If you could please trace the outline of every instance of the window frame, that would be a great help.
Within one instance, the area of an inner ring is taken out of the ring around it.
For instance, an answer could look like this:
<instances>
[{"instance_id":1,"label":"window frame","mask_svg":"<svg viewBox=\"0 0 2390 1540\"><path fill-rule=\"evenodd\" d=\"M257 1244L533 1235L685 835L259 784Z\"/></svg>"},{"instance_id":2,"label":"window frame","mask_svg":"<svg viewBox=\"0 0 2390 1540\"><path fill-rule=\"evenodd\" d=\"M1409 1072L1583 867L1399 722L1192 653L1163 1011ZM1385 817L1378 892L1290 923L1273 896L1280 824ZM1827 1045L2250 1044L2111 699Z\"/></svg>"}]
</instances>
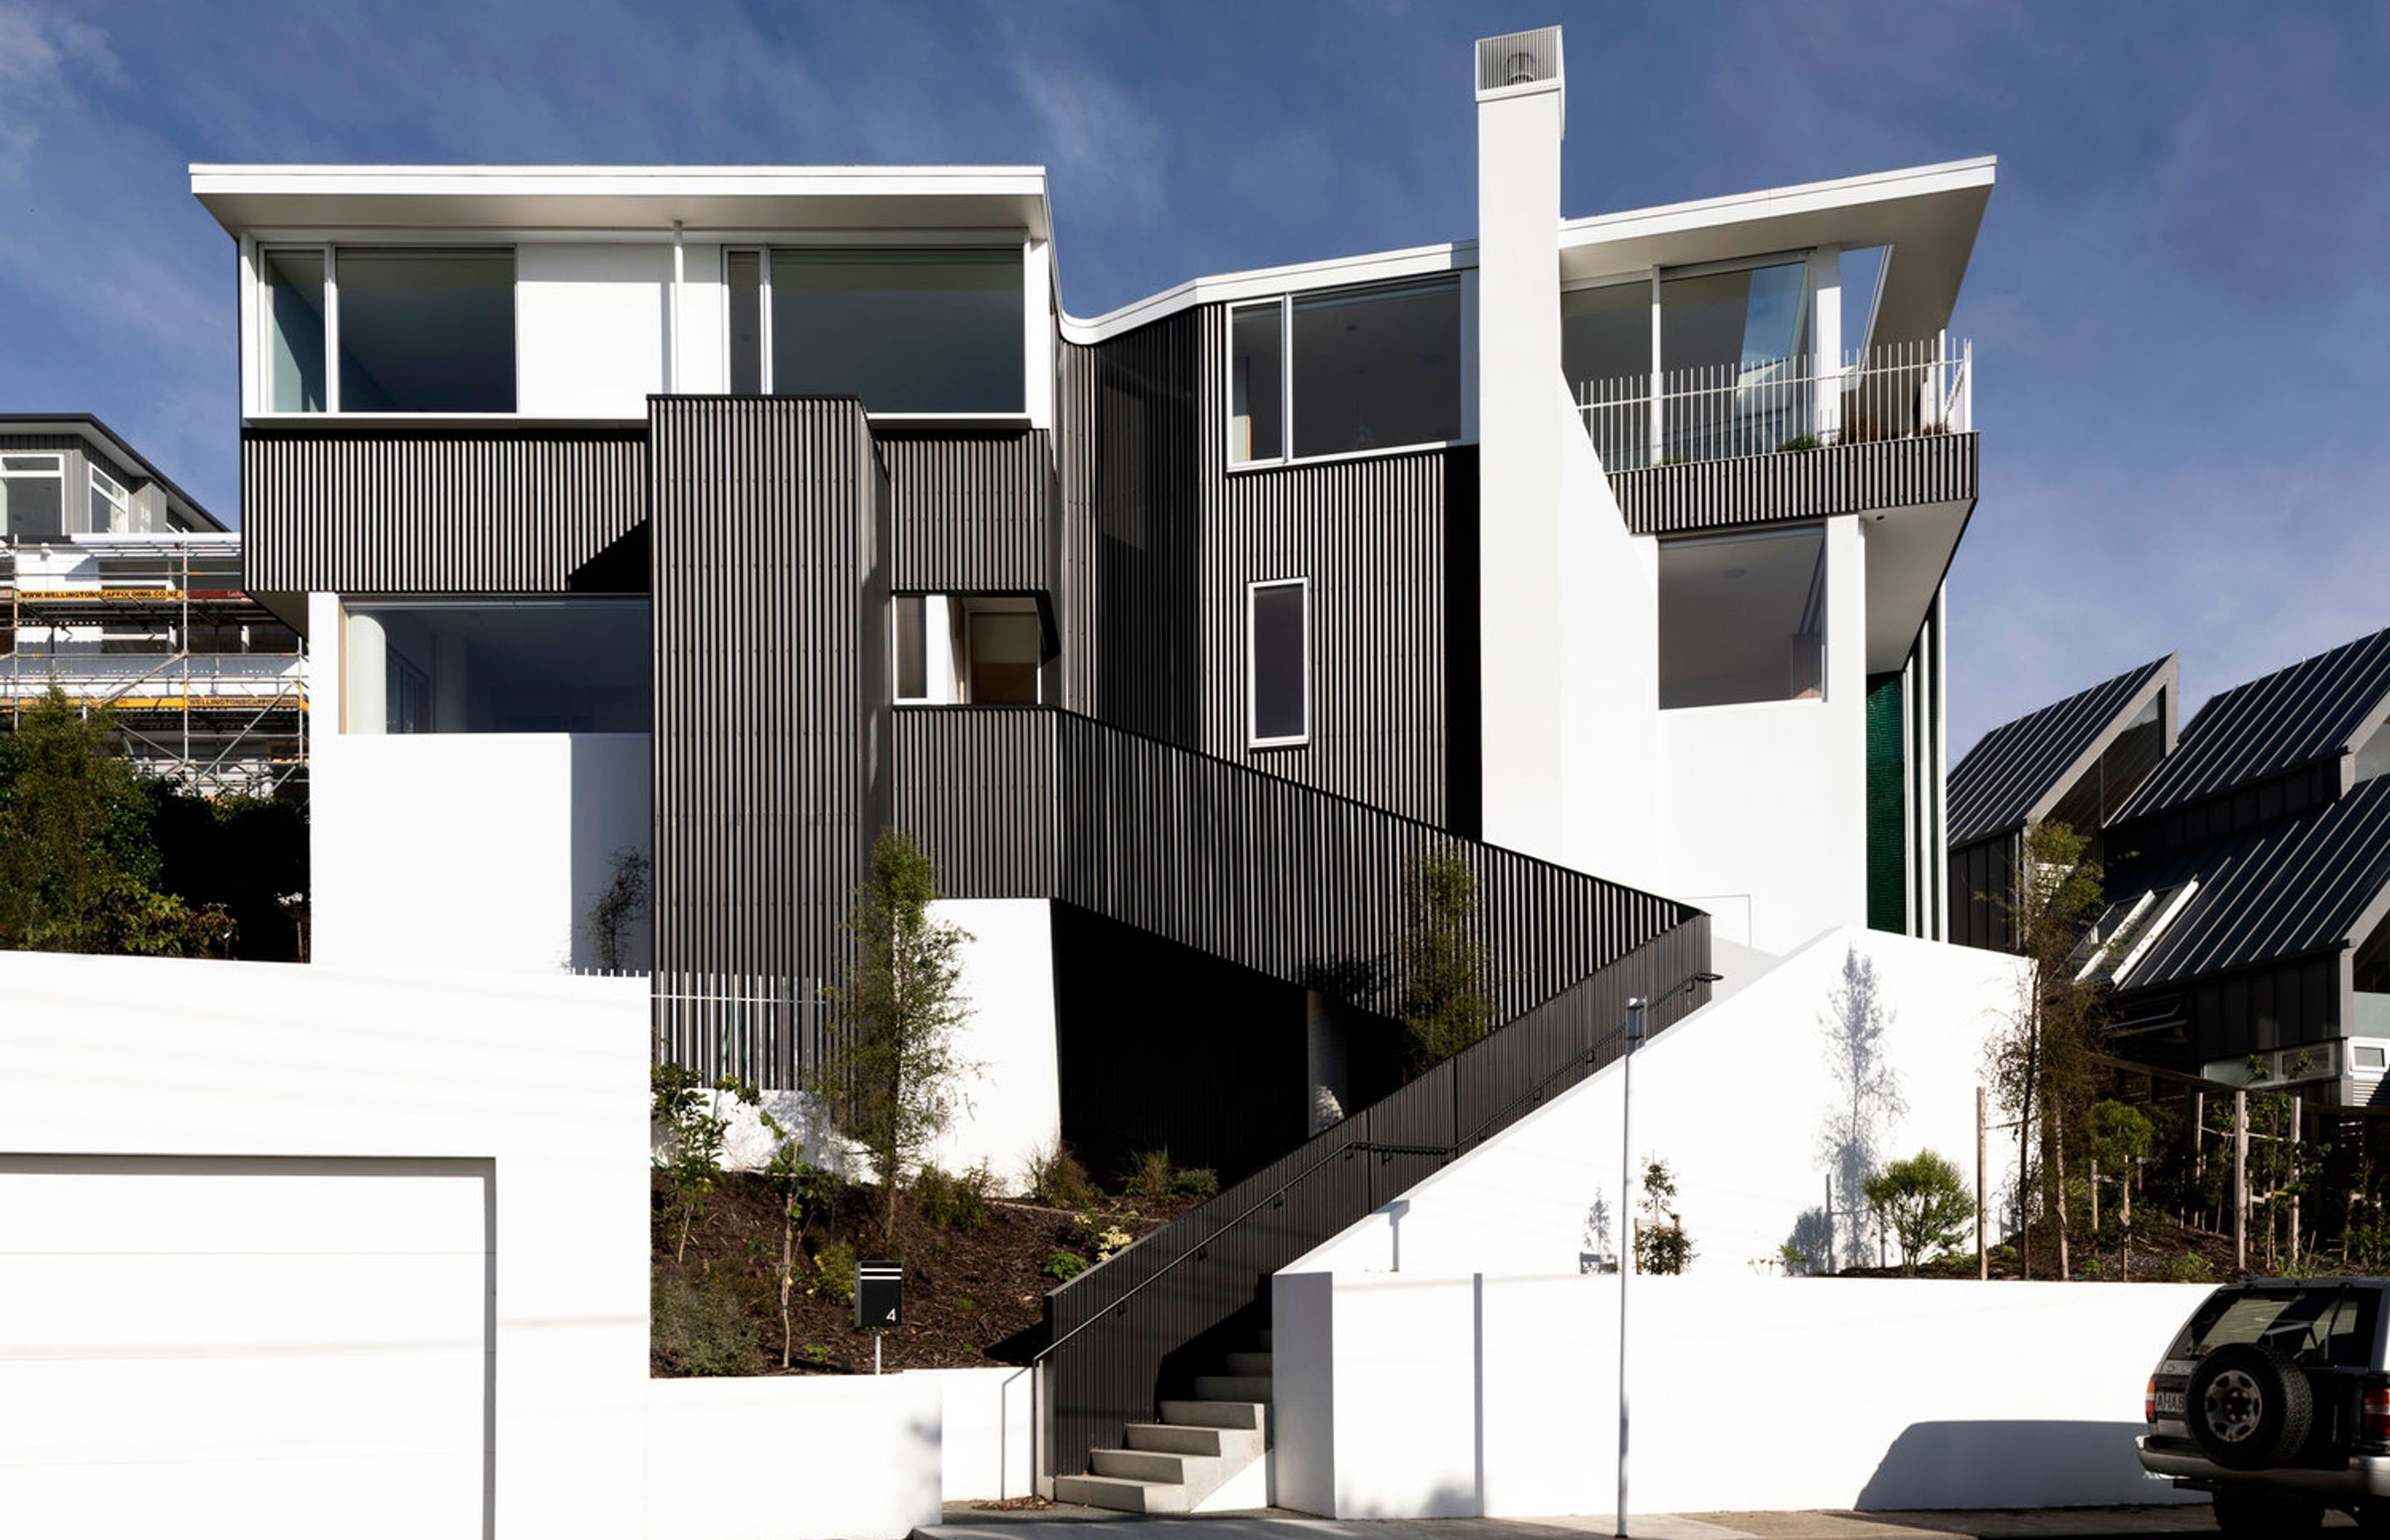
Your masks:
<instances>
[{"instance_id":1,"label":"window frame","mask_svg":"<svg viewBox=\"0 0 2390 1540\"><path fill-rule=\"evenodd\" d=\"M87 461L90 493L104 500L112 510L109 530L102 531L95 528L89 533L135 533L130 491L95 462ZM121 520L123 528L116 528Z\"/></svg>"},{"instance_id":2,"label":"window frame","mask_svg":"<svg viewBox=\"0 0 2390 1540\"><path fill-rule=\"evenodd\" d=\"M1460 270L1407 276L1368 283L1328 285L1266 297L1230 302L1222 306L1222 360L1231 358L1237 313L1275 306L1279 314L1279 455L1272 459L1233 459L1234 393L1224 373L1221 383L1218 424L1225 470L1231 475L1245 471L1330 463L1448 448L1470 443L1470 426L1473 419L1465 359L1455 357L1460 383L1459 437L1305 456L1294 454L1294 303L1300 299L1450 288L1460 306L1456 349L1464 351L1472 345L1468 287Z\"/></svg>"},{"instance_id":3,"label":"window frame","mask_svg":"<svg viewBox=\"0 0 2390 1540\"><path fill-rule=\"evenodd\" d=\"M1246 584L1244 638L1244 687L1248 749L1266 749L1308 747L1314 727L1311 636L1313 611L1308 575L1255 580ZM1255 631L1258 597L1264 589L1296 588L1302 598L1300 635L1301 645L1302 728L1297 736L1261 737L1257 716L1257 656L1255 648Z\"/></svg>"},{"instance_id":4,"label":"window frame","mask_svg":"<svg viewBox=\"0 0 2390 1540\"><path fill-rule=\"evenodd\" d=\"M772 292L772 258L775 251L871 250L1017 250L1022 277L1021 357L1022 408L1015 411L972 412L910 412L866 411L867 419L881 422L970 423L1015 424L1034 421L1031 404L1037 399L1033 374L1035 359L1028 341L1026 318L1032 310L1029 294L1033 243L967 239L906 243L878 239L864 242L813 239L778 242L725 240L719 250L724 302L721 305L722 377L726 389L736 369L729 289L729 262L734 253L755 256L759 267L757 287L759 358L757 399L775 399L773 373L774 332Z\"/></svg>"},{"instance_id":5,"label":"window frame","mask_svg":"<svg viewBox=\"0 0 2390 1540\"><path fill-rule=\"evenodd\" d=\"M297 424L339 419L353 422L434 423L448 421L508 421L520 419L522 368L521 242L517 240L471 241L378 239L353 242L260 239L253 244L251 278L253 321L251 330L251 381L258 395L256 408L247 413L249 419ZM338 254L343 248L353 250L409 250L505 253L513 272L508 288L516 411L502 413L457 411L400 412L346 412L341 399L341 340ZM272 408L272 283L266 273L273 255L308 251L320 256L324 274L324 408L320 411L282 411Z\"/></svg>"},{"instance_id":6,"label":"window frame","mask_svg":"<svg viewBox=\"0 0 2390 1540\"><path fill-rule=\"evenodd\" d=\"M890 640L889 661L890 698L895 705L930 705L938 703L929 666L928 632L929 626L929 595L901 593L891 596L889 610ZM915 604L921 629L923 694L909 697L903 692L902 647L901 621L903 602L909 599Z\"/></svg>"},{"instance_id":7,"label":"window frame","mask_svg":"<svg viewBox=\"0 0 2390 1540\"><path fill-rule=\"evenodd\" d=\"M983 702L977 698L976 684L979 621L984 618L1026 618L1039 628L1041 655L1043 650L1044 634L1043 618L1033 605L1025 609L1010 603L972 605L966 603L961 607L959 630L962 645L959 668L961 699L958 703L966 705L1007 704ZM1033 702L1012 704L1045 706L1046 664L1042 656L1032 675L1036 697Z\"/></svg>"},{"instance_id":8,"label":"window frame","mask_svg":"<svg viewBox=\"0 0 2390 1540\"><path fill-rule=\"evenodd\" d=\"M65 490L67 481L64 452L49 450L9 450L0 445L0 481L54 481L59 483L58 540L67 541L72 537ZM0 492L0 545L14 544L24 538L8 533L6 522L7 497ZM11 468L6 461L44 458L51 462L50 468Z\"/></svg>"},{"instance_id":9,"label":"window frame","mask_svg":"<svg viewBox=\"0 0 2390 1540\"><path fill-rule=\"evenodd\" d=\"M1832 699L1831 667L1836 650L1832 634L1833 558L1831 519L1805 518L1779 523L1664 536L1657 541L1656 556L1664 556L1667 548L1780 539L1814 532L1818 537L1817 577L1818 593L1817 688L1815 695L1672 705L1664 701L1665 666L1662 661L1660 685L1663 696L1658 708L1664 714L1677 712L1772 710L1788 707L1819 707ZM1664 620L1655 627L1655 642L1659 641Z\"/></svg>"}]
</instances>

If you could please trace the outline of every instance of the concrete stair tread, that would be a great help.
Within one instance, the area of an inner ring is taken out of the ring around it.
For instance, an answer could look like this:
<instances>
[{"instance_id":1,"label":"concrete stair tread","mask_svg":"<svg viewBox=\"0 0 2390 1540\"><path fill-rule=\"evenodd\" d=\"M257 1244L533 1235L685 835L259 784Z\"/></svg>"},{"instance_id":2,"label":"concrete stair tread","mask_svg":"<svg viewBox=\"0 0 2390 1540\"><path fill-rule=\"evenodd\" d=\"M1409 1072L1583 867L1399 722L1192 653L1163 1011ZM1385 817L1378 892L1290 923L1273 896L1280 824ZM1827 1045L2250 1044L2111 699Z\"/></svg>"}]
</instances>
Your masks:
<instances>
[{"instance_id":1,"label":"concrete stair tread","mask_svg":"<svg viewBox=\"0 0 2390 1540\"><path fill-rule=\"evenodd\" d=\"M1273 1355L1267 1352L1251 1353L1232 1353L1226 1354L1226 1366L1229 1375L1243 1377L1265 1377L1273 1373Z\"/></svg>"},{"instance_id":2,"label":"concrete stair tread","mask_svg":"<svg viewBox=\"0 0 2390 1540\"><path fill-rule=\"evenodd\" d=\"M1219 1456L1228 1453L1230 1445L1240 1442L1236 1435L1244 1435L1246 1442L1257 1438L1259 1431L1193 1424L1160 1422L1129 1424L1123 1430L1126 1446L1132 1449L1197 1456Z\"/></svg>"},{"instance_id":3,"label":"concrete stair tread","mask_svg":"<svg viewBox=\"0 0 2390 1540\"><path fill-rule=\"evenodd\" d=\"M1119 1447L1091 1449L1090 1461L1092 1474L1189 1485L1194 1478L1209 1472L1218 1462L1219 1456Z\"/></svg>"},{"instance_id":4,"label":"concrete stair tread","mask_svg":"<svg viewBox=\"0 0 2390 1540\"><path fill-rule=\"evenodd\" d=\"M1147 1480L1137 1478L1088 1474L1062 1476L1056 1479L1056 1496L1060 1500L1133 1512L1186 1512L1189 1506L1184 1483Z\"/></svg>"},{"instance_id":5,"label":"concrete stair tread","mask_svg":"<svg viewBox=\"0 0 2390 1540\"><path fill-rule=\"evenodd\" d=\"M1263 1401L1207 1398L1187 1400L1165 1400L1161 1407L1163 1423L1172 1425L1233 1429L1260 1430L1266 1425L1267 1403Z\"/></svg>"},{"instance_id":6,"label":"concrete stair tread","mask_svg":"<svg viewBox=\"0 0 2390 1540\"><path fill-rule=\"evenodd\" d=\"M1198 1375L1193 1384L1199 1398L1204 1400L1236 1401L1266 1405L1273 1399L1273 1382L1268 1376L1231 1375Z\"/></svg>"}]
</instances>

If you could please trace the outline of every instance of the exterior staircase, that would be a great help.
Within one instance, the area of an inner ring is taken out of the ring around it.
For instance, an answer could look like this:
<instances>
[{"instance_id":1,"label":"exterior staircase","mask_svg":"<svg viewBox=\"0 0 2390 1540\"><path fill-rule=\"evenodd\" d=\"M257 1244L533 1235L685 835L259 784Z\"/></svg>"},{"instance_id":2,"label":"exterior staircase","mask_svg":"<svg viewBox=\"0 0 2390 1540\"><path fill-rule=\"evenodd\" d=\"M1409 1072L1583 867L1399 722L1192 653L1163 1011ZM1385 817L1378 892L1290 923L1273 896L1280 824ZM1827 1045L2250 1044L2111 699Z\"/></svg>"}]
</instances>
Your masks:
<instances>
[{"instance_id":1,"label":"exterior staircase","mask_svg":"<svg viewBox=\"0 0 2390 1540\"><path fill-rule=\"evenodd\" d=\"M1054 1495L1058 1501L1143 1514L1196 1512L1239 1476L1266 1477L1262 1462L1268 1442L1268 1420L1273 1385L1269 1331L1261 1333L1261 1351L1226 1354L1223 1373L1195 1377L1195 1400L1163 1400L1160 1422L1128 1424L1123 1435L1126 1447L1092 1450L1089 1474L1058 1477ZM1267 1503L1266 1480L1245 1480L1222 1508L1258 1508Z\"/></svg>"}]
</instances>

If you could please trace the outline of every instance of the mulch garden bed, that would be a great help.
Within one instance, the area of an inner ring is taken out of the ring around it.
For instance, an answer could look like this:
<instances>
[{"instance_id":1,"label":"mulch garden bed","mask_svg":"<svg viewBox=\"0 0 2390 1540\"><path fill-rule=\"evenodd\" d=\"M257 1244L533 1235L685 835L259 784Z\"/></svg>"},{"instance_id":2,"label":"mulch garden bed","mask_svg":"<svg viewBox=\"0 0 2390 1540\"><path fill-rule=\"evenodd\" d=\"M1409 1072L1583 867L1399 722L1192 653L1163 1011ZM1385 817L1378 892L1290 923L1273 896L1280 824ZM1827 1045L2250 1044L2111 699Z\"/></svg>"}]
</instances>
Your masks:
<instances>
[{"instance_id":1,"label":"mulch garden bed","mask_svg":"<svg viewBox=\"0 0 2390 1540\"><path fill-rule=\"evenodd\" d=\"M651 1182L652 1276L660 1292L674 1279L694 1286L710 1309L735 1315L752 1341L752 1351L739 1351L735 1328L710 1335L714 1352L700 1359L675 1350L683 1339L660 1304L651 1347L651 1373L845 1374L872 1372L873 1338L851 1327L851 1308L820 1276L816 1260L828 1249L849 1243L860 1261L898 1260L905 1265L904 1326L884 1335L881 1362L888 1370L1025 1363L1042 1342L1043 1298L1059 1281L1045 1271L1057 1251L1094 1261L1096 1241L1076 1213L1022 1200L990 1198L977 1224L933 1226L909 1194L900 1204L893 1240L883 1238L879 1191L863 1186L844 1188L828 1217L814 1220L803 1237L790 1303L790 1364L784 1371L777 1280L782 1241L780 1205L759 1176L737 1172L724 1174L677 1257L681 1220L670 1187L660 1173ZM1183 1200L1100 1200L1090 1212L1140 1238L1191 1205Z\"/></svg>"}]
</instances>

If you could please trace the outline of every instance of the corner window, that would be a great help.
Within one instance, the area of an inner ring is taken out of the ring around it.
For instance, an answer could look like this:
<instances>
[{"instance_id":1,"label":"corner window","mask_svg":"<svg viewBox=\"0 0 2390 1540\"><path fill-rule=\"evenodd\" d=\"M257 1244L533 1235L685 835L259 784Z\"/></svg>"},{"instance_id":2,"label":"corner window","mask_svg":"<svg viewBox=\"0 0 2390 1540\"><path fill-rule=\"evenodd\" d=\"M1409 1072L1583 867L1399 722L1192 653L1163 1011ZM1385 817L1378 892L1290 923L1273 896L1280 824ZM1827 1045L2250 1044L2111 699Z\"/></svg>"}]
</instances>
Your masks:
<instances>
[{"instance_id":1,"label":"corner window","mask_svg":"<svg viewBox=\"0 0 2390 1540\"><path fill-rule=\"evenodd\" d=\"M1458 439L1461 431L1459 284L1455 279L1297 295L1278 302L1234 307L1230 313L1229 460L1234 465L1439 443Z\"/></svg>"},{"instance_id":2,"label":"corner window","mask_svg":"<svg viewBox=\"0 0 2390 1540\"><path fill-rule=\"evenodd\" d=\"M1249 584L1247 650L1249 721L1249 744L1253 747L1300 745L1308 741L1308 590L1307 578Z\"/></svg>"},{"instance_id":3,"label":"corner window","mask_svg":"<svg viewBox=\"0 0 2390 1540\"><path fill-rule=\"evenodd\" d=\"M56 454L0 455L0 531L12 540L38 542L61 540L65 535L63 456Z\"/></svg>"},{"instance_id":4,"label":"corner window","mask_svg":"<svg viewBox=\"0 0 2390 1540\"><path fill-rule=\"evenodd\" d=\"M1034 607L996 609L972 607L966 614L968 698L970 704L1037 704L1040 699L1039 674L1043 649L1043 625Z\"/></svg>"},{"instance_id":5,"label":"corner window","mask_svg":"<svg viewBox=\"0 0 2390 1540\"><path fill-rule=\"evenodd\" d=\"M1648 280L1562 291L1561 303L1562 370L1573 394L1589 386L1634 380L1632 394L1648 397L1652 338L1651 285Z\"/></svg>"},{"instance_id":6,"label":"corner window","mask_svg":"<svg viewBox=\"0 0 2390 1540\"><path fill-rule=\"evenodd\" d=\"M134 533L129 495L125 488L96 465L89 468L90 494L90 532L96 533Z\"/></svg>"},{"instance_id":7,"label":"corner window","mask_svg":"<svg viewBox=\"0 0 2390 1540\"><path fill-rule=\"evenodd\" d=\"M1012 415L1025 411L1024 275L1021 247L996 248L762 248L726 251L731 386L734 393L858 396L874 414Z\"/></svg>"},{"instance_id":8,"label":"corner window","mask_svg":"<svg viewBox=\"0 0 2390 1540\"><path fill-rule=\"evenodd\" d=\"M1664 541L1659 545L1659 704L1664 709L1822 699L1824 692L1826 581L1824 528L1818 524L1751 534Z\"/></svg>"},{"instance_id":9,"label":"corner window","mask_svg":"<svg viewBox=\"0 0 2390 1540\"><path fill-rule=\"evenodd\" d=\"M278 412L504 414L516 410L515 259L510 249L343 248L328 253L324 249L266 251L263 259L267 331L263 393L268 409Z\"/></svg>"},{"instance_id":10,"label":"corner window","mask_svg":"<svg viewBox=\"0 0 2390 1540\"><path fill-rule=\"evenodd\" d=\"M644 733L649 730L648 607L645 600L574 598L477 602L380 600L349 605L344 627L344 731L353 734L470 733Z\"/></svg>"}]
</instances>

